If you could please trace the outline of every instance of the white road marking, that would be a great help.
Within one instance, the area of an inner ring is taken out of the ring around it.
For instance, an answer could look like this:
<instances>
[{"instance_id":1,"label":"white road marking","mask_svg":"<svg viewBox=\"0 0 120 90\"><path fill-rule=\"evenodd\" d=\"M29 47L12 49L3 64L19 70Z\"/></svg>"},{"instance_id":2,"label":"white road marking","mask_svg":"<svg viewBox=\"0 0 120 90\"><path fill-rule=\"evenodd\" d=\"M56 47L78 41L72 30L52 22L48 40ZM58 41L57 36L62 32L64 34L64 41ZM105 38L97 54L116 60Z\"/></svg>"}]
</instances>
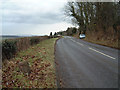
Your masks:
<instances>
[{"instance_id":1,"label":"white road marking","mask_svg":"<svg viewBox=\"0 0 120 90\"><path fill-rule=\"evenodd\" d=\"M72 41L82 46L84 45L80 43L75 41L72 39L71 38Z\"/></svg>"},{"instance_id":2,"label":"white road marking","mask_svg":"<svg viewBox=\"0 0 120 90\"><path fill-rule=\"evenodd\" d=\"M70 37L66 36L68 37L63 37L66 38L72 38Z\"/></svg>"},{"instance_id":3,"label":"white road marking","mask_svg":"<svg viewBox=\"0 0 120 90\"><path fill-rule=\"evenodd\" d=\"M103 53L94 49L89 47L89 49L99 53L112 59L117 59L113 57Z\"/></svg>"}]
</instances>

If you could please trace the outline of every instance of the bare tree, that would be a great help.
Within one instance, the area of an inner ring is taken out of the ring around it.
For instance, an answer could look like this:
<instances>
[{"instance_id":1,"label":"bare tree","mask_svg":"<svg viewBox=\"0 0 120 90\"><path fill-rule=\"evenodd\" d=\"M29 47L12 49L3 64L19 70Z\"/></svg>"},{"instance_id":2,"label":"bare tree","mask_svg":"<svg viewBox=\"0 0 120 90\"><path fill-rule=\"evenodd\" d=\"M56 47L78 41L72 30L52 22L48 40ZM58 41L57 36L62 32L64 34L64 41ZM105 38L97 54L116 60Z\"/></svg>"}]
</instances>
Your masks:
<instances>
[{"instance_id":1,"label":"bare tree","mask_svg":"<svg viewBox=\"0 0 120 90\"><path fill-rule=\"evenodd\" d=\"M118 7L118 3L114 2L77 2L73 1L75 2L68 2L66 6L65 7L65 15L69 17L70 17L71 21L79 26L79 32L86 33L87 30L91 30L89 31L96 30L94 31L103 30L105 33L107 29L108 30L109 27L114 25L115 26L114 24L117 22L118 22L118 18L119 16L117 14L117 10L116 8ZM100 29L96 28L98 27L102 29Z\"/></svg>"}]
</instances>

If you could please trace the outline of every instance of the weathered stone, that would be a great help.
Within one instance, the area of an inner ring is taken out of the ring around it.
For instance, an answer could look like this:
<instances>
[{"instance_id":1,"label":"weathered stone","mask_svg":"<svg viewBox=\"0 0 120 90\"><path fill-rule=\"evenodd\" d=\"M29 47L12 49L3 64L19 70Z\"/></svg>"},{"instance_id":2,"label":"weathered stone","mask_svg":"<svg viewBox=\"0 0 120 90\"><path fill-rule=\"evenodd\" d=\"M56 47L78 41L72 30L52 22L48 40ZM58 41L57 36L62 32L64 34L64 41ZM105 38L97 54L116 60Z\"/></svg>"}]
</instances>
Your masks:
<instances>
[{"instance_id":1,"label":"weathered stone","mask_svg":"<svg viewBox=\"0 0 120 90\"><path fill-rule=\"evenodd\" d=\"M18 65L21 72L23 72L23 74L30 74L31 72L31 70L28 62L26 61L22 61L24 62L19 63L19 65Z\"/></svg>"}]
</instances>

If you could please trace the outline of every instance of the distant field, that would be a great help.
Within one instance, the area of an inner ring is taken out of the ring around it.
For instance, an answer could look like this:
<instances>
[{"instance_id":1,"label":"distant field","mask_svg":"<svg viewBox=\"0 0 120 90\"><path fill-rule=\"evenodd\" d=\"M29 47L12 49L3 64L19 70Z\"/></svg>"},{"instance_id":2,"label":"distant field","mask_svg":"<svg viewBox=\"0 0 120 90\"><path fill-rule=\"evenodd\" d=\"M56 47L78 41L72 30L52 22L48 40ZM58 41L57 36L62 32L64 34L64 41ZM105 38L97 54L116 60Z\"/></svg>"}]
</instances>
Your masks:
<instances>
[{"instance_id":1,"label":"distant field","mask_svg":"<svg viewBox=\"0 0 120 90\"><path fill-rule=\"evenodd\" d=\"M2 40L9 39L20 38L18 37L2 37Z\"/></svg>"},{"instance_id":2,"label":"distant field","mask_svg":"<svg viewBox=\"0 0 120 90\"><path fill-rule=\"evenodd\" d=\"M31 36L0 36L0 42L2 40L9 39L13 39L25 37L33 37Z\"/></svg>"},{"instance_id":3,"label":"distant field","mask_svg":"<svg viewBox=\"0 0 120 90\"><path fill-rule=\"evenodd\" d=\"M11 36L7 37L3 36L1 37L0 35L0 42L2 42L2 40L8 39L12 39L19 38L21 37L15 36Z\"/></svg>"},{"instance_id":4,"label":"distant field","mask_svg":"<svg viewBox=\"0 0 120 90\"><path fill-rule=\"evenodd\" d=\"M9 39L14 39L22 37L23 36L0 36L0 43L2 40Z\"/></svg>"}]
</instances>

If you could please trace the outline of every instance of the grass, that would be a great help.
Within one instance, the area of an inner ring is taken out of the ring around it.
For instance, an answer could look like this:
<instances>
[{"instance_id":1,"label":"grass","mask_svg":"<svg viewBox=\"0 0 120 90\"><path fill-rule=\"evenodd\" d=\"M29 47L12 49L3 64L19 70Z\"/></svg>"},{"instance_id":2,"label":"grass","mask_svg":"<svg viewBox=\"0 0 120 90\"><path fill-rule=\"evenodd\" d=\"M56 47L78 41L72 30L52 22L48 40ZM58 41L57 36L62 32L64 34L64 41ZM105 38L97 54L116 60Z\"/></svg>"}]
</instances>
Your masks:
<instances>
[{"instance_id":1,"label":"grass","mask_svg":"<svg viewBox=\"0 0 120 90\"><path fill-rule=\"evenodd\" d=\"M98 41L97 37L99 36L95 35L91 36L93 35L85 35L87 36L83 39L81 40L85 40L85 41L97 44L109 47L113 48L120 49L119 45L118 44L119 40L118 42L118 39L111 39L111 37L108 41L108 39L104 39L104 37L101 37ZM75 34L72 36L79 39L79 34Z\"/></svg>"},{"instance_id":2,"label":"grass","mask_svg":"<svg viewBox=\"0 0 120 90\"><path fill-rule=\"evenodd\" d=\"M2 83L1 85L2 81L2 70L0 68L0 89L2 89Z\"/></svg>"},{"instance_id":3,"label":"grass","mask_svg":"<svg viewBox=\"0 0 120 90\"><path fill-rule=\"evenodd\" d=\"M54 57L54 45L57 38L55 38L51 39L45 40L36 45L33 46L24 51L19 52L17 56L9 61L4 62L2 70L3 70L2 77L3 77L2 84L3 88L56 88L56 76L55 72ZM32 72L28 75L25 75L24 73L20 71L18 64L23 61L27 61L29 64L31 71Z\"/></svg>"},{"instance_id":4,"label":"grass","mask_svg":"<svg viewBox=\"0 0 120 90\"><path fill-rule=\"evenodd\" d=\"M113 48L120 49L120 47L118 45L118 40L111 40L99 39L100 40L94 39L94 37L91 38L90 36L89 38L87 37L84 39L83 40L93 43L105 46Z\"/></svg>"}]
</instances>

